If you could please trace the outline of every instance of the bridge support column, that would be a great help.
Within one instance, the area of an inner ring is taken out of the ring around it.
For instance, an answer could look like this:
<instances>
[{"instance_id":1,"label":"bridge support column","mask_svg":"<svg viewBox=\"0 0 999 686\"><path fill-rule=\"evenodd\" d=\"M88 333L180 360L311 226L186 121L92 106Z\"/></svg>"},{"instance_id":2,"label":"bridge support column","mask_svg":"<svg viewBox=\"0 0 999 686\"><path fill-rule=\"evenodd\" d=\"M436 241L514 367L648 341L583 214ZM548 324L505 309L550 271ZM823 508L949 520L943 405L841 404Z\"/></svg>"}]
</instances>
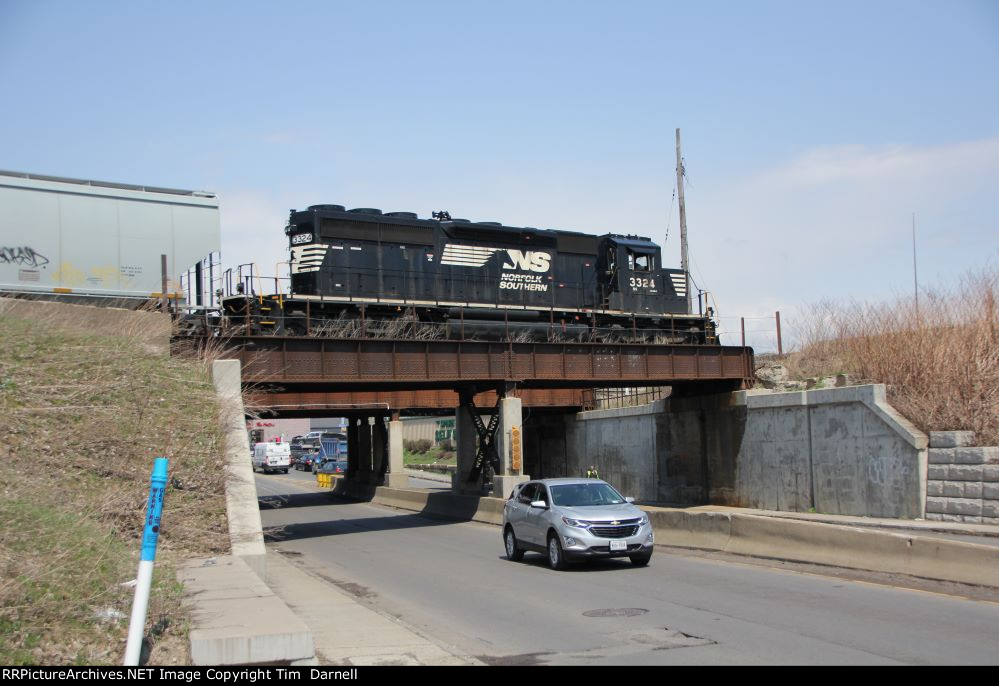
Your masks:
<instances>
[{"instance_id":1,"label":"bridge support column","mask_svg":"<svg viewBox=\"0 0 999 686\"><path fill-rule=\"evenodd\" d=\"M384 417L380 416L375 416L372 428L372 459L373 483L380 485L384 483L387 469L387 434Z\"/></svg>"},{"instance_id":2,"label":"bridge support column","mask_svg":"<svg viewBox=\"0 0 999 686\"><path fill-rule=\"evenodd\" d=\"M520 397L506 397L499 400L498 409L500 415L495 438L497 452L500 460L500 470L493 476L493 497L506 498L516 485L528 481L530 477L523 474L522 406Z\"/></svg>"},{"instance_id":3,"label":"bridge support column","mask_svg":"<svg viewBox=\"0 0 999 686\"><path fill-rule=\"evenodd\" d=\"M391 488L407 488L409 484L409 478L404 471L404 456L402 423L399 418L398 412L394 412L388 424L387 443L388 472L386 476L385 485Z\"/></svg>"},{"instance_id":4,"label":"bridge support column","mask_svg":"<svg viewBox=\"0 0 999 686\"><path fill-rule=\"evenodd\" d=\"M360 464L361 466L360 453L358 421L356 418L349 418L347 430L348 444L348 468L346 478L352 481L358 481L360 477Z\"/></svg>"},{"instance_id":5,"label":"bridge support column","mask_svg":"<svg viewBox=\"0 0 999 686\"><path fill-rule=\"evenodd\" d=\"M366 484L372 483L372 421L370 417L362 417L359 422L358 432L359 434L358 442L359 446L359 478L361 483Z\"/></svg>"},{"instance_id":6,"label":"bridge support column","mask_svg":"<svg viewBox=\"0 0 999 686\"><path fill-rule=\"evenodd\" d=\"M452 475L452 491L456 493L468 492L481 493L481 480L475 484L468 484L469 476L473 470L476 458L477 442L477 432L470 408L465 406L459 406L455 411L455 427L454 438L456 446L457 465L456 470Z\"/></svg>"}]
</instances>

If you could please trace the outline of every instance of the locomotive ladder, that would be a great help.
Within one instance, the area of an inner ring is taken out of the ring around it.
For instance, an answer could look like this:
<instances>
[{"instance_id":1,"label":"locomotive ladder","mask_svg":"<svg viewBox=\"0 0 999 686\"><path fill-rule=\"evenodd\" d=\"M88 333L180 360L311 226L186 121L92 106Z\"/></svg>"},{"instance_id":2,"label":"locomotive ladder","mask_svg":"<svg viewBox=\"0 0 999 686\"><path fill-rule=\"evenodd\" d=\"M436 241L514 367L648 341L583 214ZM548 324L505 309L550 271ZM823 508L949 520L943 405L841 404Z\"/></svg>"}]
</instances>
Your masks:
<instances>
[{"instance_id":1,"label":"locomotive ladder","mask_svg":"<svg viewBox=\"0 0 999 686\"><path fill-rule=\"evenodd\" d=\"M489 466L495 475L500 469L500 461L495 444L496 430L499 424L500 412L500 405L503 397L500 393L487 427L484 423L478 408L474 403L474 392L462 391L460 395L460 404L469 411L479 439L478 447L473 465L468 478L468 483L477 483L484 467Z\"/></svg>"}]
</instances>

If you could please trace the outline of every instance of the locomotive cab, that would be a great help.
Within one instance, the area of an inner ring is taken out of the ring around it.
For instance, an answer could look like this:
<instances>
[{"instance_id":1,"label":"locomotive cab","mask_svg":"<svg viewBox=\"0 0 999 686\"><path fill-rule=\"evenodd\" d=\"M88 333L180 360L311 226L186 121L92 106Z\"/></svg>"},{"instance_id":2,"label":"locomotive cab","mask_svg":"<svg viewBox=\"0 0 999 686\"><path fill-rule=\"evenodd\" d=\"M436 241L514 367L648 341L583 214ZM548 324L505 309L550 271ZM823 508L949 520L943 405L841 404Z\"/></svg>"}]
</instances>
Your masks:
<instances>
[{"instance_id":1,"label":"locomotive cab","mask_svg":"<svg viewBox=\"0 0 999 686\"><path fill-rule=\"evenodd\" d=\"M604 303L610 309L639 313L648 312L688 314L683 288L686 282L679 270L661 269L661 248L647 238L635 236L620 236L610 235L602 242L598 267L604 293Z\"/></svg>"}]
</instances>

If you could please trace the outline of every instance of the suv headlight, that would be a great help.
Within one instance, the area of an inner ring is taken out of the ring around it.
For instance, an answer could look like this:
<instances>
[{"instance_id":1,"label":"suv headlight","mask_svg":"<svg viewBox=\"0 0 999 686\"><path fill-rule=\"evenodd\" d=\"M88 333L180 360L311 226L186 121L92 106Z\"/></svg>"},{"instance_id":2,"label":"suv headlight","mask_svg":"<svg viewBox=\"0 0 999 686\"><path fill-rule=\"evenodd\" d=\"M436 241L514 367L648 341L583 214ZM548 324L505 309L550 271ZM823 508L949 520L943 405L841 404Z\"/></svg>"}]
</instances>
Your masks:
<instances>
[{"instance_id":1,"label":"suv headlight","mask_svg":"<svg viewBox=\"0 0 999 686\"><path fill-rule=\"evenodd\" d=\"M564 516L562 516L562 520L566 525L577 528L585 529L590 526L590 522L582 520L575 519Z\"/></svg>"},{"instance_id":2,"label":"suv headlight","mask_svg":"<svg viewBox=\"0 0 999 686\"><path fill-rule=\"evenodd\" d=\"M643 515L639 523L639 527L644 526L649 524L649 520L648 515Z\"/></svg>"}]
</instances>

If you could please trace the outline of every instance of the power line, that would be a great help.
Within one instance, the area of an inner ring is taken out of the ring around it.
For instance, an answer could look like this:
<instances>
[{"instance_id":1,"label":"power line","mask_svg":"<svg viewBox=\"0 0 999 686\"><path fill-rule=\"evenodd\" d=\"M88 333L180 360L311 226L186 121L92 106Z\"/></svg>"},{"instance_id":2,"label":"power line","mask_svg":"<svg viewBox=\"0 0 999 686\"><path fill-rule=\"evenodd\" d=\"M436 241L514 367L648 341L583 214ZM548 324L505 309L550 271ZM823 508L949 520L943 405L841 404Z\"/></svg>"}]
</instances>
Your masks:
<instances>
[{"instance_id":1,"label":"power line","mask_svg":"<svg viewBox=\"0 0 999 686\"><path fill-rule=\"evenodd\" d=\"M672 209L676 196L676 185L674 187L671 200L671 204L668 213L668 224L667 224L665 236L663 244L665 246L668 241L668 238L671 225L672 215Z\"/></svg>"}]
</instances>

